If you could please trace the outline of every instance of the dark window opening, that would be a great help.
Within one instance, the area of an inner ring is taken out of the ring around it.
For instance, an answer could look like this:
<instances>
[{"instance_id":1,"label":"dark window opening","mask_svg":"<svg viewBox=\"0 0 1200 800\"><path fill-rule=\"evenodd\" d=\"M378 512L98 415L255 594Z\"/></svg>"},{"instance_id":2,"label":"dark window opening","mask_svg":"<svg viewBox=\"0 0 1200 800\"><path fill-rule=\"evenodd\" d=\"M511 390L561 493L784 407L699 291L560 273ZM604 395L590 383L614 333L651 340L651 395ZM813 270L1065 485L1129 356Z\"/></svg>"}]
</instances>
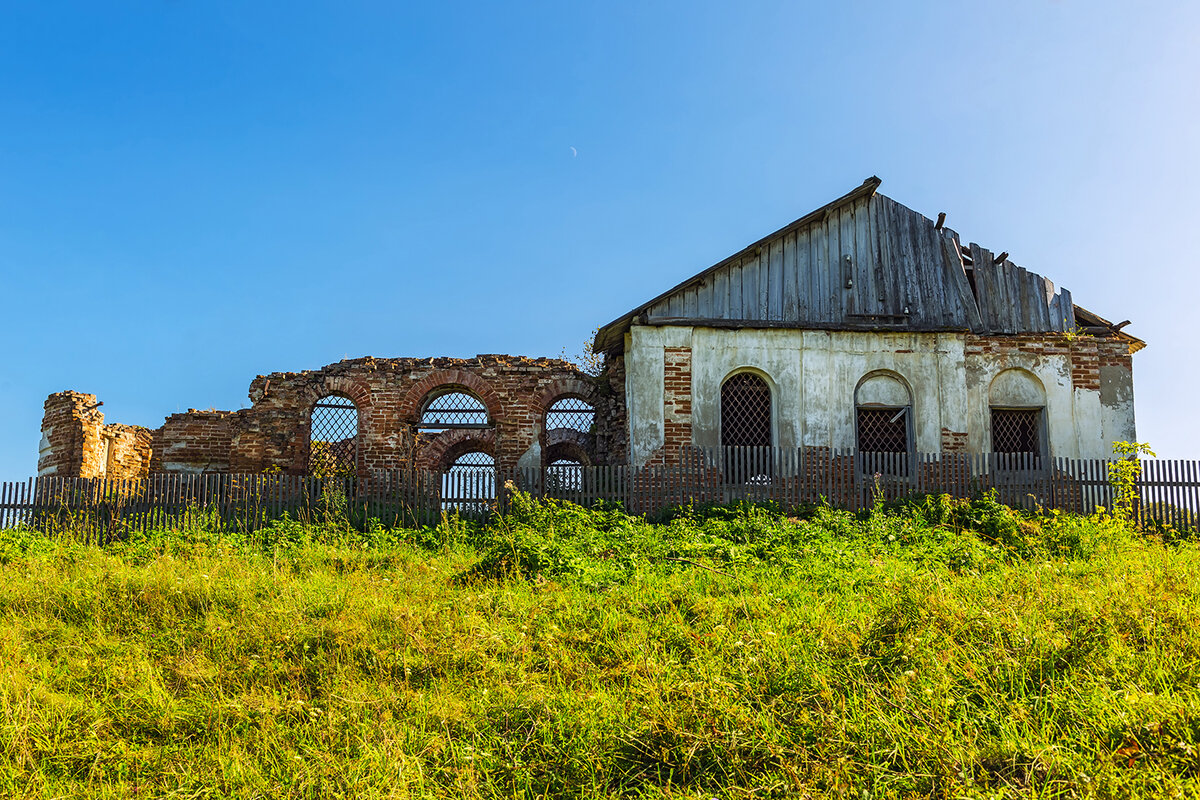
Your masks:
<instances>
[{"instance_id":1,"label":"dark window opening","mask_svg":"<svg viewBox=\"0 0 1200 800\"><path fill-rule=\"evenodd\" d=\"M909 452L908 433L908 408L857 408L857 438L858 448L860 452L905 453Z\"/></svg>"},{"instance_id":2,"label":"dark window opening","mask_svg":"<svg viewBox=\"0 0 1200 800\"><path fill-rule=\"evenodd\" d=\"M566 429L578 431L586 434L592 432L595 414L594 406L578 398L568 397L559 399L552 403L547 412L545 426L545 430Z\"/></svg>"},{"instance_id":3,"label":"dark window opening","mask_svg":"<svg viewBox=\"0 0 1200 800\"><path fill-rule=\"evenodd\" d=\"M1041 409L999 409L993 408L991 412L992 434L992 450L997 453L1012 454L1029 454L1036 457L1041 455L1040 431L1041 425Z\"/></svg>"},{"instance_id":4,"label":"dark window opening","mask_svg":"<svg viewBox=\"0 0 1200 800\"><path fill-rule=\"evenodd\" d=\"M911 452L909 429L909 407L861 408L857 408L856 421L857 444L861 472L871 475L906 475L910 472L907 455Z\"/></svg>"},{"instance_id":5,"label":"dark window opening","mask_svg":"<svg viewBox=\"0 0 1200 800\"><path fill-rule=\"evenodd\" d=\"M435 433L450 429L476 429L487 428L491 426L486 407L478 398L461 391L453 391L433 397L426 405L422 413L418 427L426 432Z\"/></svg>"},{"instance_id":6,"label":"dark window opening","mask_svg":"<svg viewBox=\"0 0 1200 800\"><path fill-rule=\"evenodd\" d=\"M761 377L750 373L739 373L726 380L721 389L721 441L723 446L744 447L770 447L772 443L771 428L771 395L769 387Z\"/></svg>"},{"instance_id":7,"label":"dark window opening","mask_svg":"<svg viewBox=\"0 0 1200 800\"><path fill-rule=\"evenodd\" d=\"M319 477L343 477L355 474L358 450L358 410L351 400L338 396L328 396L318 400L312 411L310 433L309 474Z\"/></svg>"}]
</instances>

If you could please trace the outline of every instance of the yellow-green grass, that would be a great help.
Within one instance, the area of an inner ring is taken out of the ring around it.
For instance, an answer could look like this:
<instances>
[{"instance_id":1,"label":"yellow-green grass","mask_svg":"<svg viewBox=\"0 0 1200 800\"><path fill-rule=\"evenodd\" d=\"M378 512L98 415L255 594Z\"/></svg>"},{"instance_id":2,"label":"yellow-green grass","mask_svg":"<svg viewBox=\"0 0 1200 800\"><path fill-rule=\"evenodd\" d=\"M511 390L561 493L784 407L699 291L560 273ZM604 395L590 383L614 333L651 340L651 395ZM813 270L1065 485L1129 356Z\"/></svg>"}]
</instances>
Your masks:
<instances>
[{"instance_id":1,"label":"yellow-green grass","mask_svg":"<svg viewBox=\"0 0 1200 800\"><path fill-rule=\"evenodd\" d=\"M421 532L305 528L285 522L252 539L196 530L165 531L105 549L73 543L70 536L6 531L0 551L0 795L21 797L915 797L1067 797L1196 796L1200 763L1200 552L1189 542L1165 546L1105 516L1025 518L989 503L940 501L858 517L822 509L803 520L754 510L687 514L656 526L617 513L522 501L510 517L481 530L453 523Z\"/></svg>"}]
</instances>

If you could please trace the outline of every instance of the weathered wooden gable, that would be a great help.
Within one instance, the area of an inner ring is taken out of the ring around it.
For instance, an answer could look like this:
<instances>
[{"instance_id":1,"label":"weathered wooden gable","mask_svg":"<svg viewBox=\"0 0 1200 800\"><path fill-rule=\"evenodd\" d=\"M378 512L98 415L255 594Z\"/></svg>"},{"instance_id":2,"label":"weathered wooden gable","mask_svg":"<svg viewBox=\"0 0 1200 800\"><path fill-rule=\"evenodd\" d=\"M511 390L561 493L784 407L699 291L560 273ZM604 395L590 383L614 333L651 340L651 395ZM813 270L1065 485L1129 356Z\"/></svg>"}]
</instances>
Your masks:
<instances>
[{"instance_id":1,"label":"weathered wooden gable","mask_svg":"<svg viewBox=\"0 0 1200 800\"><path fill-rule=\"evenodd\" d=\"M1069 292L1056 290L1052 282L1005 260L998 263L991 252L974 244L964 248L951 230L875 191L879 180L873 177L855 190L691 278L603 328L597 338L598 349L610 349L633 321L654 325L690 324L723 327L785 327L840 330L970 331L978 333L1011 333L1073 330L1075 324Z\"/></svg>"}]
</instances>

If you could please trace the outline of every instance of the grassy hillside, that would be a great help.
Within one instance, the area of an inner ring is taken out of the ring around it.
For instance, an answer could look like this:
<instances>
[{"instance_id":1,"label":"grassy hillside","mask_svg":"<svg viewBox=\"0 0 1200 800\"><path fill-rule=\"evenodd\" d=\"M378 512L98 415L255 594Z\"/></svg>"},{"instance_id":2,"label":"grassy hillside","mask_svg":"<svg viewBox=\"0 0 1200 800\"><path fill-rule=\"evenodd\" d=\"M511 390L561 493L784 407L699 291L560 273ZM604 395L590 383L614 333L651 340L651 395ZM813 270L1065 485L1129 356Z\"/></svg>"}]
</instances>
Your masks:
<instances>
[{"instance_id":1,"label":"grassy hillside","mask_svg":"<svg viewBox=\"0 0 1200 800\"><path fill-rule=\"evenodd\" d=\"M481 531L453 523L425 531L350 531L336 524L306 528L286 521L250 540L198 530L168 532L102 549L26 532L0 532L0 794L21 797L755 797L1105 797L1197 795L1200 763L1200 551L1188 542L1164 546L1105 516L1025 518L986 500L972 504L936 499L857 517L821 508L801 520L754 509L691 512L655 526L614 512L518 501L512 515Z\"/></svg>"}]
</instances>

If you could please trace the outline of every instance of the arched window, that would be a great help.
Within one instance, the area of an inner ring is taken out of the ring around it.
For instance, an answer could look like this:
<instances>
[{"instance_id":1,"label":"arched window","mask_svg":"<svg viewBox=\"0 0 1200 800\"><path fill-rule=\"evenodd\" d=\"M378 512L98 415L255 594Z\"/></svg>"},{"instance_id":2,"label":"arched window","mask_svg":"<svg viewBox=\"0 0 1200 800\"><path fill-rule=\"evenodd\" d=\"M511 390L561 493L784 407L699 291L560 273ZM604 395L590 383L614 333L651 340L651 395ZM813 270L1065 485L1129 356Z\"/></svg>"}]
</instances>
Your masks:
<instances>
[{"instance_id":1,"label":"arched window","mask_svg":"<svg viewBox=\"0 0 1200 800\"><path fill-rule=\"evenodd\" d=\"M913 450L912 444L911 395L907 385L897 376L884 373L879 373L866 377L857 387L855 395L856 417L856 440L858 452L865 453L907 454Z\"/></svg>"},{"instance_id":2,"label":"arched window","mask_svg":"<svg viewBox=\"0 0 1200 800\"><path fill-rule=\"evenodd\" d=\"M320 477L348 476L355 474L357 465L359 435L359 415L357 407L346 396L328 395L318 400L312 409L310 429L309 474Z\"/></svg>"},{"instance_id":3,"label":"arched window","mask_svg":"<svg viewBox=\"0 0 1200 800\"><path fill-rule=\"evenodd\" d=\"M989 389L991 448L993 452L1007 456L1010 467L1029 469L1040 467L1040 458L1045 455L1044 444L1045 389L1040 380L1027 370L1013 368L1003 371L994 378Z\"/></svg>"},{"instance_id":4,"label":"arched window","mask_svg":"<svg viewBox=\"0 0 1200 800\"><path fill-rule=\"evenodd\" d=\"M576 397L563 397L554 401L547 410L545 425L547 431L559 429L575 430L586 434L592 431L594 423L595 411L593 406L585 401Z\"/></svg>"},{"instance_id":5,"label":"arched window","mask_svg":"<svg viewBox=\"0 0 1200 800\"><path fill-rule=\"evenodd\" d=\"M477 397L462 390L452 389L427 397L417 428L430 433L435 433L450 429L482 429L492 427L486 406Z\"/></svg>"},{"instance_id":6,"label":"arched window","mask_svg":"<svg viewBox=\"0 0 1200 800\"><path fill-rule=\"evenodd\" d=\"M721 387L721 445L728 447L769 447L772 443L771 418L771 390L764 379L752 373L742 372L730 376Z\"/></svg>"},{"instance_id":7,"label":"arched window","mask_svg":"<svg viewBox=\"0 0 1200 800\"><path fill-rule=\"evenodd\" d=\"M463 514L480 515L486 514L496 496L495 463L491 455L481 450L470 450L459 455L444 472L442 478L442 506L444 510L456 510Z\"/></svg>"}]
</instances>

